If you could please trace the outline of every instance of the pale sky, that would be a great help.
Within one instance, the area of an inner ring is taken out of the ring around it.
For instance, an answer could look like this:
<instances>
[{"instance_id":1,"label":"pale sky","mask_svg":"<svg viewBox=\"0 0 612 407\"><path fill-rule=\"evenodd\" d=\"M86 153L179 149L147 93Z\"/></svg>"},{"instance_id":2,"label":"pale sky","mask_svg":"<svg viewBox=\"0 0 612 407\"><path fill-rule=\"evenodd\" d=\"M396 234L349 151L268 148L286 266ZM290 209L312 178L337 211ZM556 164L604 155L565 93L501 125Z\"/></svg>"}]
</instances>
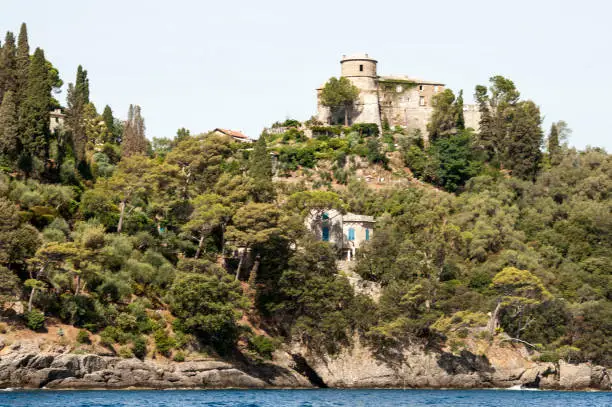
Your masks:
<instances>
[{"instance_id":1,"label":"pale sky","mask_svg":"<svg viewBox=\"0 0 612 407\"><path fill-rule=\"evenodd\" d=\"M79 63L89 72L91 97L100 112L108 103L117 117L125 118L130 103L141 105L149 137L173 137L180 126L190 129L193 134L220 127L244 131L249 136L257 138L264 126L289 117L305 121L316 112L315 88L339 72L341 55L365 51L379 61L379 75L401 74L444 82L453 90L463 89L469 102L476 84L486 84L490 76L501 74L513 80L524 98L533 100L541 107L547 133L551 122L564 119L574 131L569 143L578 147L593 145L612 150L610 127L612 84L612 1L602 0L531 0L497 1L485 0L307 1L267 0L248 1L167 1L0 0L0 32L18 32L21 21L27 22L31 48L42 47L66 83L73 82ZM65 101L65 88L59 99Z\"/></svg>"}]
</instances>

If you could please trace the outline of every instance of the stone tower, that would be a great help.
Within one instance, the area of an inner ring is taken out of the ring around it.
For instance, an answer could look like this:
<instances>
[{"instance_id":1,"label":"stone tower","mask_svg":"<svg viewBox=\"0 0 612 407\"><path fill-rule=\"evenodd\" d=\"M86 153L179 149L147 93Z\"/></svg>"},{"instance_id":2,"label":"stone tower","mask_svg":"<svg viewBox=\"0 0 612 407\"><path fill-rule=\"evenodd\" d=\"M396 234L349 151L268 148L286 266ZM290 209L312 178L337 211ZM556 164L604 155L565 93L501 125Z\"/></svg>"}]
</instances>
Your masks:
<instances>
[{"instance_id":1,"label":"stone tower","mask_svg":"<svg viewBox=\"0 0 612 407\"><path fill-rule=\"evenodd\" d=\"M380 128L381 124L380 112L378 98L378 86L377 61L366 54L357 54L349 56L343 55L341 62L341 76L349 79L360 91L359 97L349 115L350 124L355 123L376 123ZM336 122L341 123L343 120L343 114L337 117L333 117L330 109L318 103L318 119L325 123ZM322 86L317 90L319 96L323 86Z\"/></svg>"},{"instance_id":2,"label":"stone tower","mask_svg":"<svg viewBox=\"0 0 612 407\"><path fill-rule=\"evenodd\" d=\"M381 122L378 93L378 84L377 61L366 54L356 54L349 56L343 55L341 62L341 76L348 78L360 91L359 99L356 102L350 116L351 123L376 123L380 128Z\"/></svg>"}]
</instances>

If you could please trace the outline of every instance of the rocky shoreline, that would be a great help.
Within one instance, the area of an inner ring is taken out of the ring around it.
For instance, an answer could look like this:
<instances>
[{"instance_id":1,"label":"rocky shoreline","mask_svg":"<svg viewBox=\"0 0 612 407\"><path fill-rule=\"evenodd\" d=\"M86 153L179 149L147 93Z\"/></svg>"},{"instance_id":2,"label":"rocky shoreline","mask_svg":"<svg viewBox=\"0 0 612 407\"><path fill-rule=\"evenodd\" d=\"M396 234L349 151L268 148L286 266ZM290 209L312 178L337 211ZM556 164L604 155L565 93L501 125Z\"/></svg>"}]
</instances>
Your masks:
<instances>
[{"instance_id":1,"label":"rocky shoreline","mask_svg":"<svg viewBox=\"0 0 612 407\"><path fill-rule=\"evenodd\" d=\"M459 354L423 352L418 350L406 351L401 358L401 363L390 364L378 359L366 348L356 345L333 357L310 356L297 346L289 351L276 351L273 361L258 364L207 359L174 362L166 360L140 360L90 354L54 353L41 352L21 344L4 350L0 356L0 388L95 389L184 389L205 388L209 389L232 388L315 388L319 387L342 388L505 388L520 386L531 388L562 390L612 390L610 374L606 368L589 364L537 363L528 361L515 350L490 357L478 356L465 350Z\"/></svg>"}]
</instances>

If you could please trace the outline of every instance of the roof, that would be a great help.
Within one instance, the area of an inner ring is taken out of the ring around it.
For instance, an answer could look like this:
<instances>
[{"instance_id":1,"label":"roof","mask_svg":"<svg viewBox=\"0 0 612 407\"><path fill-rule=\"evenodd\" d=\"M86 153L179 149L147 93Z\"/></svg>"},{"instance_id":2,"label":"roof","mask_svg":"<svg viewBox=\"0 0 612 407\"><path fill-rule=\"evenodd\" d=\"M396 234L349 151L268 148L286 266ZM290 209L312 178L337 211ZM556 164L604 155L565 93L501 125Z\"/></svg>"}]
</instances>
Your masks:
<instances>
[{"instance_id":1,"label":"roof","mask_svg":"<svg viewBox=\"0 0 612 407\"><path fill-rule=\"evenodd\" d=\"M218 131L232 137L242 139L249 139L249 137L238 131L225 129L219 128L217 128L213 130L216 131Z\"/></svg>"},{"instance_id":2,"label":"roof","mask_svg":"<svg viewBox=\"0 0 612 407\"><path fill-rule=\"evenodd\" d=\"M358 214L352 213L346 213L342 218L343 222L367 222L374 223L375 221L374 217L372 216Z\"/></svg>"},{"instance_id":3,"label":"roof","mask_svg":"<svg viewBox=\"0 0 612 407\"><path fill-rule=\"evenodd\" d=\"M386 80L391 81L398 80L415 82L413 83L417 84L441 85L444 85L444 83L440 82L425 80L417 78L410 77L406 75L393 75L391 76L381 76L380 75L379 80L384 81Z\"/></svg>"}]
</instances>

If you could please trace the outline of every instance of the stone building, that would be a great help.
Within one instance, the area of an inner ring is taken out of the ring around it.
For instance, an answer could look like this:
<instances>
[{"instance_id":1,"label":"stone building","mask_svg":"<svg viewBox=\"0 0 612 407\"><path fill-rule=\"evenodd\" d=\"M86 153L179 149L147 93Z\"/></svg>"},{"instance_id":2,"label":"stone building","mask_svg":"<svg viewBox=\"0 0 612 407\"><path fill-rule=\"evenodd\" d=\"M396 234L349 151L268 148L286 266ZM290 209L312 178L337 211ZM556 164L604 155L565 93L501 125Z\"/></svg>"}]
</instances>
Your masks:
<instances>
[{"instance_id":1,"label":"stone building","mask_svg":"<svg viewBox=\"0 0 612 407\"><path fill-rule=\"evenodd\" d=\"M51 133L55 133L59 129L63 128L65 120L65 115L60 108L54 110L49 113L50 121L49 125L49 129Z\"/></svg>"},{"instance_id":2,"label":"stone building","mask_svg":"<svg viewBox=\"0 0 612 407\"><path fill-rule=\"evenodd\" d=\"M445 89L445 84L438 81L429 81L403 75L379 76L377 72L377 61L366 54L359 54L350 56L344 56L340 62L341 66L341 76L348 78L360 91L359 98L354 104L349 116L351 123L374 123L381 127L383 122L388 123L390 127L398 126L412 130L420 130L424 138L428 138L426 127L433 110L432 103L432 97ZM329 124L343 122L344 112L332 112L330 108L323 106L320 102L320 96L323 86L317 89L318 113L317 117L319 121ZM471 127L477 130L480 117L477 107L472 105L464 105L466 127Z\"/></svg>"},{"instance_id":3,"label":"stone building","mask_svg":"<svg viewBox=\"0 0 612 407\"><path fill-rule=\"evenodd\" d=\"M375 224L375 219L371 216L349 213L343 214L336 210L331 209L325 211L311 214L306 220L306 225L316 238L334 245L343 259L350 260L354 259L356 252L364 243L372 238Z\"/></svg>"}]
</instances>

